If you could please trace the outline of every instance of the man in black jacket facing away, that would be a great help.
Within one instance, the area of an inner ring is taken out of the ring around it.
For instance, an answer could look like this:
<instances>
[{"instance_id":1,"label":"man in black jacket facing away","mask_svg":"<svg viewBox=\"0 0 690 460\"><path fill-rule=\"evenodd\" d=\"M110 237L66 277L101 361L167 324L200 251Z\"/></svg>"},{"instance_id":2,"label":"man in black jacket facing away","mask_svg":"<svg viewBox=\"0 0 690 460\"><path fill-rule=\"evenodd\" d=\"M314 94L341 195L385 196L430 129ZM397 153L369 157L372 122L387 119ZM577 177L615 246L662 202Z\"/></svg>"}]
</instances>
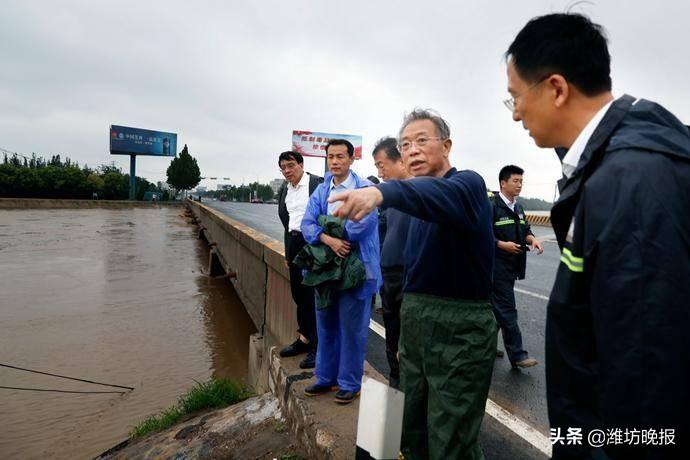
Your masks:
<instances>
[{"instance_id":1,"label":"man in black jacket facing away","mask_svg":"<svg viewBox=\"0 0 690 460\"><path fill-rule=\"evenodd\" d=\"M278 211L280 219L284 227L285 262L289 270L292 297L297 306L298 338L291 344L281 350L280 355L286 357L307 353L306 357L300 362L300 367L304 369L315 367L315 358L317 338L313 288L302 285L302 270L292 262L297 254L306 243L300 230L300 226L309 198L319 184L323 182L323 178L304 172L302 155L297 152L288 151L280 154L279 159L279 167L286 181L279 191L279 202Z\"/></svg>"},{"instance_id":2,"label":"man in black jacket facing away","mask_svg":"<svg viewBox=\"0 0 690 460\"><path fill-rule=\"evenodd\" d=\"M559 182L560 196L550 214L562 256L547 310L546 333L546 363L547 395L554 459L587 458L636 459L686 458L690 447L687 410L690 405L690 333L690 138L686 126L659 104L625 95L616 100L611 92L610 58L602 28L580 14L551 14L533 19L522 29L508 49L508 90L512 97L506 101L515 121L520 121L539 147L555 147L563 164L563 177ZM561 442L570 430L581 430L581 443ZM590 439L590 433L605 434L604 442Z\"/></svg>"},{"instance_id":3,"label":"man in black jacket facing away","mask_svg":"<svg viewBox=\"0 0 690 460\"><path fill-rule=\"evenodd\" d=\"M515 165L507 165L500 170L499 176L500 192L490 194L493 206L493 228L496 241L496 254L494 266L492 298L492 304L498 325L502 333L505 348L512 366L516 368L527 368L538 364L537 360L531 358L523 348L522 336L517 320L518 318L514 292L515 279L525 279L526 265L526 253L527 245L541 255L543 248L532 232L523 208L516 200L521 191L524 171ZM497 357L503 357L503 351L497 351Z\"/></svg>"}]
</instances>

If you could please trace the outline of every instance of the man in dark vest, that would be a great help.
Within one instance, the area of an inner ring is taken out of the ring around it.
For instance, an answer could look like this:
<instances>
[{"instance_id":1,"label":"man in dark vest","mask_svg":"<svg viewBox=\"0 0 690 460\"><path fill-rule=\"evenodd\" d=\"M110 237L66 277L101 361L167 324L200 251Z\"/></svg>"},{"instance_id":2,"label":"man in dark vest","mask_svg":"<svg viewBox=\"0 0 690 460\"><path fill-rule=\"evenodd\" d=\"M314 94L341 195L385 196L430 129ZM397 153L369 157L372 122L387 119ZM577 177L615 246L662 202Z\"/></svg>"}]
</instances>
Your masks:
<instances>
[{"instance_id":1,"label":"man in dark vest","mask_svg":"<svg viewBox=\"0 0 690 460\"><path fill-rule=\"evenodd\" d=\"M295 256L306 243L299 228L310 197L318 185L323 182L323 178L304 172L303 156L297 152L288 151L280 154L278 163L281 171L286 180L285 184L278 190L279 198L278 213L284 228L285 262L289 270L292 297L297 307L298 337L294 342L280 351L280 356L285 357L295 356L304 353L308 354L300 363L300 367L304 369L314 368L317 339L313 288L302 285L302 271L292 262Z\"/></svg>"},{"instance_id":2,"label":"man in dark vest","mask_svg":"<svg viewBox=\"0 0 690 460\"><path fill-rule=\"evenodd\" d=\"M537 250L540 255L543 251L541 244L532 233L523 208L516 200L521 191L524 171L517 166L509 165L502 168L499 174L500 192L490 194L493 206L493 228L496 241L496 252L493 277L492 304L497 323L502 333L505 348L512 366L516 368L527 368L538 364L537 360L531 358L523 348L521 332L517 320L518 316L515 302L514 289L515 279L525 279L527 244L533 250ZM504 352L497 350L497 356L502 357Z\"/></svg>"},{"instance_id":3,"label":"man in dark vest","mask_svg":"<svg viewBox=\"0 0 690 460\"><path fill-rule=\"evenodd\" d=\"M685 125L660 104L626 95L616 99L612 93L609 52L603 28L581 14L569 13L535 17L520 31L506 53L509 100L504 102L539 147L555 147L562 164L563 177L559 182L560 197L551 210L551 220L562 255L547 309L545 344L547 399L554 459L685 459L690 451L690 422L686 411L690 405L690 333L690 136ZM583 442L566 442L562 437L579 433Z\"/></svg>"}]
</instances>

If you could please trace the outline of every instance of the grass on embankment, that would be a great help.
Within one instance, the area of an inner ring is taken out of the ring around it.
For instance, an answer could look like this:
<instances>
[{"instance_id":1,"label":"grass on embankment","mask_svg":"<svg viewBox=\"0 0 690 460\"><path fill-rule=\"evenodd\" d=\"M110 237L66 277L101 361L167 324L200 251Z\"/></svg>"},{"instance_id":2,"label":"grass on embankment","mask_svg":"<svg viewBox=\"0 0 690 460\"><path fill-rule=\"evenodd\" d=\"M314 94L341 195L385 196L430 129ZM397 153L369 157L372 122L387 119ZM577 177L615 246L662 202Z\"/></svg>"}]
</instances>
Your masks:
<instances>
[{"instance_id":1,"label":"grass on embankment","mask_svg":"<svg viewBox=\"0 0 690 460\"><path fill-rule=\"evenodd\" d=\"M198 383L190 390L179 398L177 404L156 415L152 416L135 426L130 432L130 438L138 438L150 433L165 430L179 421L186 415L203 410L226 407L246 399L252 395L251 391L225 378L215 379L215 378L203 383Z\"/></svg>"}]
</instances>

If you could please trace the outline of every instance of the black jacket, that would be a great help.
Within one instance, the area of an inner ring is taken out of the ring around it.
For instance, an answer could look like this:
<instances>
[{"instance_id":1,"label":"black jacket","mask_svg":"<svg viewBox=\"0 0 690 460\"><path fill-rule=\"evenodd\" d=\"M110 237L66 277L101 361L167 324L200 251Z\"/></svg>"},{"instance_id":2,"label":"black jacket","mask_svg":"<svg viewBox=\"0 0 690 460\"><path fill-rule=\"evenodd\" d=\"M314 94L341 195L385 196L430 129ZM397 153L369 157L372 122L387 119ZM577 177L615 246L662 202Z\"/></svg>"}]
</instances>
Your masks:
<instances>
[{"instance_id":1,"label":"black jacket","mask_svg":"<svg viewBox=\"0 0 690 460\"><path fill-rule=\"evenodd\" d=\"M523 208L520 203L516 202L513 211L508 207L500 196L498 192L489 192L493 207L493 228L496 244L500 241L510 241L521 245L525 248L522 253L518 255L513 254L500 250L496 245L494 271L495 272L499 270L506 271L515 276L515 279L524 279L526 270L526 237L533 234Z\"/></svg>"},{"instance_id":2,"label":"black jacket","mask_svg":"<svg viewBox=\"0 0 690 460\"><path fill-rule=\"evenodd\" d=\"M551 426L566 434L568 427L581 427L585 437L582 446L554 445L554 458L589 458L586 436L590 429L675 429L675 447L656 448L651 446L604 447L610 458L637 459L680 458L682 452L688 452L690 438L687 411L690 406L690 163L690 137L687 129L669 112L655 103L624 96L614 102L591 137L571 178L559 181L561 195L551 212L551 219L562 255L547 311L546 338L546 362L547 396Z\"/></svg>"},{"instance_id":3,"label":"black jacket","mask_svg":"<svg viewBox=\"0 0 690 460\"><path fill-rule=\"evenodd\" d=\"M286 258L288 256L287 251L289 234L288 230L289 224L289 214L285 202L287 194L287 181L285 181L280 188L278 192L278 214L284 229L284 242L286 254ZM311 196L318 185L323 182L323 178L306 172L304 173L309 175L309 196Z\"/></svg>"}]
</instances>

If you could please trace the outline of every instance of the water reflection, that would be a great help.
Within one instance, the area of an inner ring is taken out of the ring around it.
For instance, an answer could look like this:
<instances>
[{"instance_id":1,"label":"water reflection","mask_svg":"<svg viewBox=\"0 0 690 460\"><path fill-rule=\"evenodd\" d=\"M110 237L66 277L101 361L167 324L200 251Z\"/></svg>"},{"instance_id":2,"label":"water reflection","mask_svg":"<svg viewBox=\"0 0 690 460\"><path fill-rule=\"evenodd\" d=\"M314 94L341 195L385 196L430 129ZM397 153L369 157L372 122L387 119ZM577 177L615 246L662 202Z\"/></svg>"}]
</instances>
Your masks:
<instances>
[{"instance_id":1,"label":"water reflection","mask_svg":"<svg viewBox=\"0 0 690 460\"><path fill-rule=\"evenodd\" d=\"M135 387L136 391L123 395L66 395L0 389L0 458L90 458L123 439L133 423L169 405L196 381L212 376L228 376L242 381L246 379L248 336L255 330L228 280L210 280L200 273L207 261L208 251L196 238L196 231L180 215L181 209L163 208L155 209L110 210L32 210L0 211L0 362ZM92 386L0 368L0 384L9 386L93 390Z\"/></svg>"}]
</instances>

